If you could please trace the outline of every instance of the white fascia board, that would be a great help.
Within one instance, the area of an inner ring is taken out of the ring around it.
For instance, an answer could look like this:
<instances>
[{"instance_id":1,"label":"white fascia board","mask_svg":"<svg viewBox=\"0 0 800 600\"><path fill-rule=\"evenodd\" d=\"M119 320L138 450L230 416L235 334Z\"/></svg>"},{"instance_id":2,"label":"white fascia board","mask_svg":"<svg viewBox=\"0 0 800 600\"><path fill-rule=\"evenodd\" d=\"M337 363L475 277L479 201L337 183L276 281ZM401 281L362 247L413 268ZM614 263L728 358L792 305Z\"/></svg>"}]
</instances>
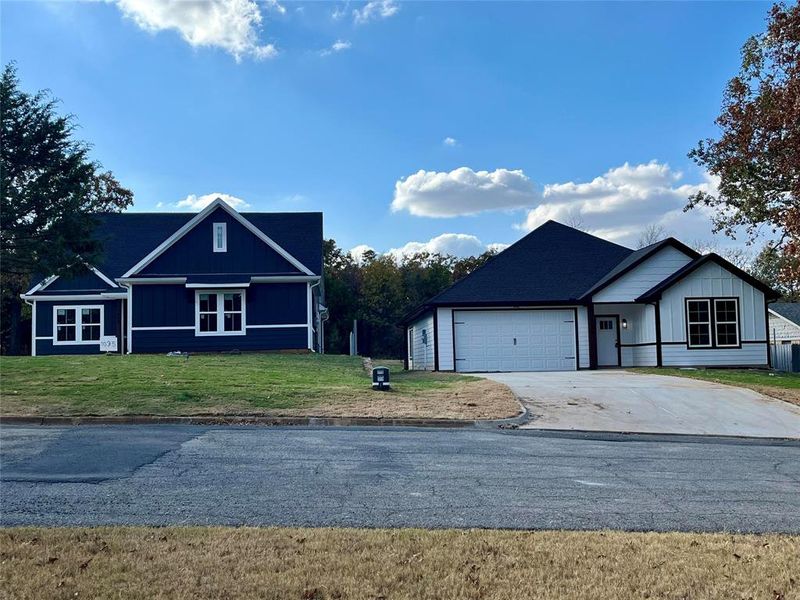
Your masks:
<instances>
[{"instance_id":1,"label":"white fascia board","mask_svg":"<svg viewBox=\"0 0 800 600\"><path fill-rule=\"evenodd\" d=\"M109 278L100 271L93 266L89 266L89 269L99 278L112 287L117 288L119 287L113 280Z\"/></svg>"},{"instance_id":2,"label":"white fascia board","mask_svg":"<svg viewBox=\"0 0 800 600\"><path fill-rule=\"evenodd\" d=\"M249 287L251 282L245 282L243 283L186 283L184 287L191 289L199 289L222 288L240 289Z\"/></svg>"},{"instance_id":3,"label":"white fascia board","mask_svg":"<svg viewBox=\"0 0 800 600\"><path fill-rule=\"evenodd\" d=\"M770 315L777 317L781 319L791 325L795 327L800 327L800 324L796 323L784 316L778 313L772 309L768 307L768 311Z\"/></svg>"},{"instance_id":4,"label":"white fascia board","mask_svg":"<svg viewBox=\"0 0 800 600\"><path fill-rule=\"evenodd\" d=\"M322 277L314 275L309 276L255 276L251 277L251 283L284 283L295 282L302 283L318 281Z\"/></svg>"},{"instance_id":5,"label":"white fascia board","mask_svg":"<svg viewBox=\"0 0 800 600\"><path fill-rule=\"evenodd\" d=\"M217 208L222 208L241 224L268 245L291 264L308 275L314 275L310 270L290 254L221 199L217 198L210 204L191 219L123 275L122 278L127 278L144 268L179 240Z\"/></svg>"},{"instance_id":6,"label":"white fascia board","mask_svg":"<svg viewBox=\"0 0 800 600\"><path fill-rule=\"evenodd\" d=\"M20 296L27 296L35 293L44 289L49 285L58 279L59 275L52 275L49 277L44 279Z\"/></svg>"},{"instance_id":7,"label":"white fascia board","mask_svg":"<svg viewBox=\"0 0 800 600\"><path fill-rule=\"evenodd\" d=\"M127 296L123 293L100 293L102 294L79 295L61 295L39 296L32 296L25 294L20 295L21 299L26 300L49 301L70 301L93 300L104 300L124 298Z\"/></svg>"},{"instance_id":8,"label":"white fascia board","mask_svg":"<svg viewBox=\"0 0 800 600\"><path fill-rule=\"evenodd\" d=\"M133 277L121 277L116 279L119 284L124 285L135 284L139 285L160 284L183 284L187 282L187 277L163 277L159 278L155 277L143 277L139 278Z\"/></svg>"}]
</instances>

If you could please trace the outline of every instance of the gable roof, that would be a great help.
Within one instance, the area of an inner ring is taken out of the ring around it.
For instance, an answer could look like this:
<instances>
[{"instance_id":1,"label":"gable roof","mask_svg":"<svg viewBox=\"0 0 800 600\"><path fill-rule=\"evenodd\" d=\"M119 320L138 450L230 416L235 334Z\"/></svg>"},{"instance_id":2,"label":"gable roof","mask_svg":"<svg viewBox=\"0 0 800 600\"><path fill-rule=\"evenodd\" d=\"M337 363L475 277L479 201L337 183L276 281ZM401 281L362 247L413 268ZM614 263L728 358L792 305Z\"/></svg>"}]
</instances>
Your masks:
<instances>
[{"instance_id":1,"label":"gable roof","mask_svg":"<svg viewBox=\"0 0 800 600\"><path fill-rule=\"evenodd\" d=\"M425 305L514 305L576 302L593 284L631 254L632 250L554 221L548 221L488 261L484 265L428 301Z\"/></svg>"},{"instance_id":2,"label":"gable roof","mask_svg":"<svg viewBox=\"0 0 800 600\"><path fill-rule=\"evenodd\" d=\"M125 212L121 213L98 213L91 216L96 222L94 236L103 243L103 252L93 267L111 281L123 276L127 271L195 217L196 213L166 213ZM322 213L250 213L244 212L241 216L308 268L315 275L322 275ZM40 275L32 280L36 284L50 279L48 275ZM30 294L38 286L33 285Z\"/></svg>"},{"instance_id":3,"label":"gable roof","mask_svg":"<svg viewBox=\"0 0 800 600\"><path fill-rule=\"evenodd\" d=\"M666 247L672 247L682 252L694 260L701 255L675 238L670 237L635 251L630 254L621 261L610 271L589 289L583 294L582 298L587 298L600 291L620 278Z\"/></svg>"},{"instance_id":4,"label":"gable roof","mask_svg":"<svg viewBox=\"0 0 800 600\"><path fill-rule=\"evenodd\" d=\"M762 282L715 253L710 253L698 257L678 270L658 284L638 297L635 302L648 302L659 299L665 290L671 287L703 265L712 262L720 266L764 293L767 300L779 298L779 294Z\"/></svg>"},{"instance_id":5,"label":"gable roof","mask_svg":"<svg viewBox=\"0 0 800 600\"><path fill-rule=\"evenodd\" d=\"M198 213L133 266L124 273L121 277L129 277L139 272L179 240L209 215L217 209L223 209L246 228L274 250L296 268L307 275L314 275L312 271L278 244L262 231L220 198L217 198L206 207Z\"/></svg>"},{"instance_id":6,"label":"gable roof","mask_svg":"<svg viewBox=\"0 0 800 600\"><path fill-rule=\"evenodd\" d=\"M800 302L776 302L769 305L769 310L779 316L797 326L800 327Z\"/></svg>"}]
</instances>

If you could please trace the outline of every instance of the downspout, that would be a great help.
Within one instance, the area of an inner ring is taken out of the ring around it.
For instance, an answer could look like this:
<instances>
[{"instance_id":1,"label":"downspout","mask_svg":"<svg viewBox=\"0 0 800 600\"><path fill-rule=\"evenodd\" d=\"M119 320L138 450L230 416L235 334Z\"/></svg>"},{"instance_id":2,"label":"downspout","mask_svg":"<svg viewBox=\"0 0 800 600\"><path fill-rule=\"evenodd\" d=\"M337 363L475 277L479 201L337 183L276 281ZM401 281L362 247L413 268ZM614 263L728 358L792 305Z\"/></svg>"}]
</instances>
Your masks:
<instances>
[{"instance_id":1,"label":"downspout","mask_svg":"<svg viewBox=\"0 0 800 600\"><path fill-rule=\"evenodd\" d=\"M317 321L316 315L314 314L313 307L313 288L319 286L322 281L321 277L316 283L309 285L309 349L314 351L313 330L313 323ZM322 326L320 322L320 329ZM319 331L318 336L319 338Z\"/></svg>"},{"instance_id":2,"label":"downspout","mask_svg":"<svg viewBox=\"0 0 800 600\"><path fill-rule=\"evenodd\" d=\"M126 326L125 345L123 352L125 354L131 354L132 352L132 284L118 281L116 282L121 286L126 289L127 293L125 322Z\"/></svg>"},{"instance_id":3,"label":"downspout","mask_svg":"<svg viewBox=\"0 0 800 600\"><path fill-rule=\"evenodd\" d=\"M25 299L24 302L32 307L32 320L31 343L31 356L37 356L36 351L36 311L35 301L32 301Z\"/></svg>"}]
</instances>

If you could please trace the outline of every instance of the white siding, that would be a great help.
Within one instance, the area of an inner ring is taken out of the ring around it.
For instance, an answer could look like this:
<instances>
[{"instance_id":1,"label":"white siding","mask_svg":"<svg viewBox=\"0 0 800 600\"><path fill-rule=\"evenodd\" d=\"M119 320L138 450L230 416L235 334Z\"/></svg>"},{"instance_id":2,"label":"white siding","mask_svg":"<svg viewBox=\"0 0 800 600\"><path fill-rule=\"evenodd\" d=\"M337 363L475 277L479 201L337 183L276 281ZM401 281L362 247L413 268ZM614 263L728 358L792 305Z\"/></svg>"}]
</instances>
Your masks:
<instances>
[{"instance_id":1,"label":"white siding","mask_svg":"<svg viewBox=\"0 0 800 600\"><path fill-rule=\"evenodd\" d=\"M765 304L764 294L741 279L715 263L709 262L664 292L661 301L662 357L664 366L767 365L766 343L757 344L745 342L764 342L766 337ZM694 297L735 297L739 299L739 313L742 348L734 349L688 349L686 345L685 299ZM671 346L669 342L681 342Z\"/></svg>"},{"instance_id":2,"label":"white siding","mask_svg":"<svg viewBox=\"0 0 800 600\"><path fill-rule=\"evenodd\" d=\"M620 278L593 296L593 302L631 302L644 293L690 262L691 258L682 252L670 246L667 246Z\"/></svg>"},{"instance_id":3,"label":"white siding","mask_svg":"<svg viewBox=\"0 0 800 600\"><path fill-rule=\"evenodd\" d=\"M434 370L434 338L433 315L431 313L412 323L409 327L411 334L409 338L409 368L413 370ZM423 331L425 331L427 336L427 344L424 343Z\"/></svg>"},{"instance_id":4,"label":"white siding","mask_svg":"<svg viewBox=\"0 0 800 600\"><path fill-rule=\"evenodd\" d=\"M655 313L653 305L635 304L608 304L595 306L595 315L619 315L620 320L621 366L625 367L642 366L655 366L657 362L655 342ZM651 346L633 346L633 344L654 344ZM627 328L622 327L622 320L627 320Z\"/></svg>"},{"instance_id":5,"label":"white siding","mask_svg":"<svg viewBox=\"0 0 800 600\"><path fill-rule=\"evenodd\" d=\"M769 341L772 343L776 342L779 344L784 341L791 341L796 343L800 343L800 328L783 318L770 313L769 318Z\"/></svg>"},{"instance_id":6,"label":"white siding","mask_svg":"<svg viewBox=\"0 0 800 600\"><path fill-rule=\"evenodd\" d=\"M455 370L454 359L453 337L452 322L452 310L448 308L437 308L437 325L438 329L437 333L439 361L439 370L446 371Z\"/></svg>"}]
</instances>

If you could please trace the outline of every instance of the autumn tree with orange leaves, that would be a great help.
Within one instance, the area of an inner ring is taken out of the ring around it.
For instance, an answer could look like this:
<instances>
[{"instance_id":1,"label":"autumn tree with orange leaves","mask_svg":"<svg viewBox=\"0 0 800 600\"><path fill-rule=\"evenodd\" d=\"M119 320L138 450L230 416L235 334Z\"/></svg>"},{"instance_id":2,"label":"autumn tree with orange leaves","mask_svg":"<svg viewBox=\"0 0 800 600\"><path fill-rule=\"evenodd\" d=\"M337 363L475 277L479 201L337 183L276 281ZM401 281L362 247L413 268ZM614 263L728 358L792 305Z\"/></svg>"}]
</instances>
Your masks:
<instances>
[{"instance_id":1,"label":"autumn tree with orange leaves","mask_svg":"<svg viewBox=\"0 0 800 600\"><path fill-rule=\"evenodd\" d=\"M773 236L767 250L780 256L782 267L778 277L790 287L797 288L800 281L800 5L776 4L771 8L766 31L747 40L742 49L742 62L738 75L730 80L725 91L721 113L715 121L721 130L719 138L702 140L688 155L720 180L716 195L700 192L690 198L685 210L701 206L713 208L715 230L731 235L743 228L751 241L766 230Z\"/></svg>"}]
</instances>

